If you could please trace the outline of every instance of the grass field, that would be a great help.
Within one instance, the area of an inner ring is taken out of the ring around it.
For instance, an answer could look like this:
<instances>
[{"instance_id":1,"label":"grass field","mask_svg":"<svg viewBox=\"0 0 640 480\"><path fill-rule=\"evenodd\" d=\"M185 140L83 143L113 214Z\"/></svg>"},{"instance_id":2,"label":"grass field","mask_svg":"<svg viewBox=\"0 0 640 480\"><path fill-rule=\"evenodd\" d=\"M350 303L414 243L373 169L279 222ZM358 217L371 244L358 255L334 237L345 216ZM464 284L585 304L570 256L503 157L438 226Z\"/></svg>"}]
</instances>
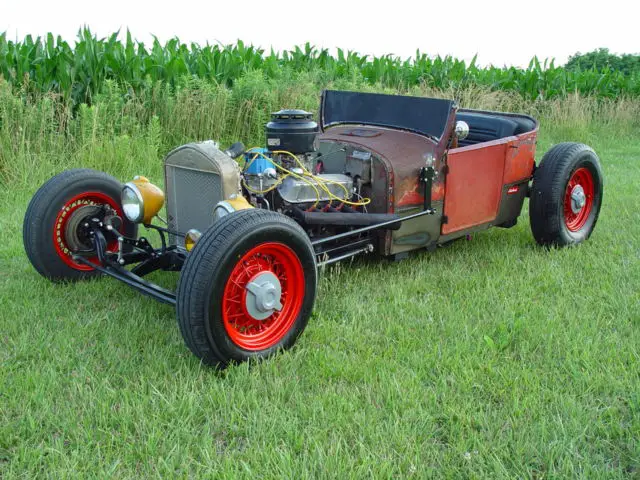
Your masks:
<instances>
[{"instance_id":1,"label":"grass field","mask_svg":"<svg viewBox=\"0 0 640 480\"><path fill-rule=\"evenodd\" d=\"M53 285L37 275L22 250L21 221L31 195L48 176L71 166L98 166L123 177L142 172L161 183L162 146L152 120L147 130L107 140L88 133L70 147L46 130L40 133L45 146L36 148L37 134L12 144L13 133L1 136L5 166L0 209L0 478L66 477L265 478L429 477L624 478L640 476L640 226L638 192L640 181L640 135L603 123L589 123L573 128L544 123L538 148L539 155L561 140L588 142L601 156L605 177L605 196L599 223L591 240L575 249L545 251L534 244L526 210L513 230L494 229L430 254L422 252L401 263L359 261L324 271L313 317L295 348L264 363L233 367L221 373L202 367L183 345L173 311L107 278L73 286ZM156 281L175 286L176 275L156 275Z\"/></svg>"}]
</instances>

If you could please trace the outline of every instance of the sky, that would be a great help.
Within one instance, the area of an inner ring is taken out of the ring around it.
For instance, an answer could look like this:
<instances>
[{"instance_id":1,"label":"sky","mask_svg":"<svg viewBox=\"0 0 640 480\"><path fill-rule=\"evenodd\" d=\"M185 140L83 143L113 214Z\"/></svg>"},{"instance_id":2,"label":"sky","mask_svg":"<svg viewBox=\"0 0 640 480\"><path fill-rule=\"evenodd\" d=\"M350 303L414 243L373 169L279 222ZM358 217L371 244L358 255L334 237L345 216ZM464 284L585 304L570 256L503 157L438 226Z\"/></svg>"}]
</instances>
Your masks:
<instances>
[{"instance_id":1,"label":"sky","mask_svg":"<svg viewBox=\"0 0 640 480\"><path fill-rule=\"evenodd\" d=\"M128 28L136 39L148 43L155 34L162 42L176 36L183 42L230 44L239 39L267 49L271 47L279 51L308 42L321 48L352 50L373 55L393 54L406 58L414 55L417 49L430 55L450 55L469 61L476 53L480 64L527 66L532 57L555 58L557 64L563 64L571 54L607 47L614 53L640 53L640 35L637 29L640 7L637 1L543 0L427 1L321 1L235 0L183 1L114 0L97 2L92 0L0 0L0 31L6 31L10 40L22 39L26 34L41 35L51 32L69 41L74 40L79 27L86 24L97 36L107 36L119 29L123 32Z\"/></svg>"}]
</instances>

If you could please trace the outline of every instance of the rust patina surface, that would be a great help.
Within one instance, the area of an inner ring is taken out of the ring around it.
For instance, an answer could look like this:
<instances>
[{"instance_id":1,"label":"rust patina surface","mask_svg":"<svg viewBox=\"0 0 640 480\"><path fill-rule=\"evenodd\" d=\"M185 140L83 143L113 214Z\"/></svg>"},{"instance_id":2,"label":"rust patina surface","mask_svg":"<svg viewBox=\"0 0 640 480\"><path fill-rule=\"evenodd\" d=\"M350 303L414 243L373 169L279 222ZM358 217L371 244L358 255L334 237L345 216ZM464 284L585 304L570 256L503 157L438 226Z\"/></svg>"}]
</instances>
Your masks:
<instances>
[{"instance_id":1,"label":"rust patina surface","mask_svg":"<svg viewBox=\"0 0 640 480\"><path fill-rule=\"evenodd\" d=\"M338 126L330 128L320 136L320 140L338 143L346 148L347 157L354 154L354 150L372 153L372 172L373 172L371 197L374 201L371 206L371 211L405 214L415 213L424 207L424 186L419 180L420 170L424 167L429 156L433 156L438 174L434 179L432 190L432 200L437 211L436 215L404 222L400 230L386 233L383 242L383 250L387 255L415 249L435 242L438 239L444 194L444 176L442 172L446 159L446 138L450 138L453 122L449 123L447 132L439 142L415 133L374 126Z\"/></svg>"},{"instance_id":2,"label":"rust patina surface","mask_svg":"<svg viewBox=\"0 0 640 480\"><path fill-rule=\"evenodd\" d=\"M423 205L424 201L423 188L419 181L420 169L424 167L428 156L432 155L436 162L435 170L440 171L443 165L445 149L442 141L438 143L424 136L410 132L370 126L338 126L330 129L321 135L321 141L332 141L352 145L360 149L371 152L384 163L385 167L389 174L387 197L388 213L400 213L404 210ZM442 175L438 175L434 180L432 201L442 200L444 193ZM364 132L372 132L372 135L353 136L353 131ZM374 178L374 183L382 179Z\"/></svg>"}]
</instances>

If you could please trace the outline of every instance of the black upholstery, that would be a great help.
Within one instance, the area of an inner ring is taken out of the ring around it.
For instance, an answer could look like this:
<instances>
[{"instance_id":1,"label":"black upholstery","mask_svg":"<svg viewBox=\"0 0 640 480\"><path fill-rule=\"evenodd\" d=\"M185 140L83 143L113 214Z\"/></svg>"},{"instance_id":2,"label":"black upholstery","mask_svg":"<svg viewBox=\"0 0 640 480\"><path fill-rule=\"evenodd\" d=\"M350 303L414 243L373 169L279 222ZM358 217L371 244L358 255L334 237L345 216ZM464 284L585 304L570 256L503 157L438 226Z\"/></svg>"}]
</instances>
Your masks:
<instances>
[{"instance_id":1,"label":"black upholstery","mask_svg":"<svg viewBox=\"0 0 640 480\"><path fill-rule=\"evenodd\" d=\"M535 122L533 119L525 117L517 117L509 117L509 119L517 123L518 125L514 135L518 135L520 134L532 131L535 127Z\"/></svg>"},{"instance_id":2,"label":"black upholstery","mask_svg":"<svg viewBox=\"0 0 640 480\"><path fill-rule=\"evenodd\" d=\"M535 129L535 122L529 118L523 117L511 117L494 115L476 112L458 112L456 116L456 120L465 121L469 126L469 135L464 139L459 141L459 146L466 146L495 140L527 132Z\"/></svg>"}]
</instances>

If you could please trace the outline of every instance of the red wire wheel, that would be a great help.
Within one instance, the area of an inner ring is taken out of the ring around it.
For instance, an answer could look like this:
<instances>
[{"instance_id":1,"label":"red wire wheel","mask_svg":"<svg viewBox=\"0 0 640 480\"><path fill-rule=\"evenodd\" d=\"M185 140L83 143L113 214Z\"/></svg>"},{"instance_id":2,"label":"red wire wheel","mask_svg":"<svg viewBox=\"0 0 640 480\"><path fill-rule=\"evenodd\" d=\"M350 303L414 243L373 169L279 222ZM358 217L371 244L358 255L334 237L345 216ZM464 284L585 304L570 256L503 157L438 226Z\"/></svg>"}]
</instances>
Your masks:
<instances>
[{"instance_id":1,"label":"red wire wheel","mask_svg":"<svg viewBox=\"0 0 640 480\"><path fill-rule=\"evenodd\" d=\"M301 312L305 291L304 272L303 267L296 253L284 243L268 242L259 245L251 249L240 258L231 272L225 286L222 302L222 316L225 329L231 341L241 348L250 351L265 350L279 343L292 327ZM254 301L251 285L256 285L261 279L266 280L264 285L268 285L278 298L270 297L269 306L277 305L276 309L264 308L264 314L252 307Z\"/></svg>"},{"instance_id":2,"label":"red wire wheel","mask_svg":"<svg viewBox=\"0 0 640 480\"><path fill-rule=\"evenodd\" d=\"M315 251L308 235L295 221L282 213L255 208L233 212L216 221L202 236L185 260L176 291L176 314L181 333L189 349L206 364L222 368L234 363L267 358L294 345L304 330L311 316L317 290L317 268Z\"/></svg>"},{"instance_id":3,"label":"red wire wheel","mask_svg":"<svg viewBox=\"0 0 640 480\"><path fill-rule=\"evenodd\" d=\"M79 263L73 260L72 255L78 251L73 245L70 245L70 237L78 234L74 231L69 231L79 228L78 221L83 219L78 216L82 216L82 211L95 207L99 207L107 205L116 211L117 215L124 219L123 213L119 203L109 196L103 193L94 191L79 193L64 203L55 219L53 230L53 241L56 253L65 264L74 269L80 271L91 271L94 269L87 265ZM107 248L108 252L116 252L118 248L117 240L113 240L108 243ZM87 258L91 263L98 264L98 259L96 254Z\"/></svg>"},{"instance_id":4,"label":"red wire wheel","mask_svg":"<svg viewBox=\"0 0 640 480\"><path fill-rule=\"evenodd\" d=\"M592 211L594 200L595 189L593 176L591 172L588 168L582 167L576 170L570 178L565 191L564 202L564 211L565 223L568 229L572 232L576 232L583 228Z\"/></svg>"},{"instance_id":5,"label":"red wire wheel","mask_svg":"<svg viewBox=\"0 0 640 480\"><path fill-rule=\"evenodd\" d=\"M130 238L137 238L137 225L128 221L124 216L119 202L122 185L117 179L105 173L90 169L72 169L57 174L44 183L35 193L26 210L23 223L23 243L28 259L38 273L53 282L72 282L102 275L97 269L73 261L73 254L77 253L97 265L98 260L88 229L84 226L88 218L103 217L106 205L123 221L118 229L120 233ZM110 234L107 238L107 249L111 252L117 251L117 242Z\"/></svg>"},{"instance_id":6,"label":"red wire wheel","mask_svg":"<svg viewBox=\"0 0 640 480\"><path fill-rule=\"evenodd\" d=\"M590 237L598 220L603 198L603 175L599 158L592 148L581 143L566 142L553 146L544 156L535 170L529 194L530 199L529 214L531 230L537 243L544 246L556 246L560 247L580 244Z\"/></svg>"}]
</instances>

